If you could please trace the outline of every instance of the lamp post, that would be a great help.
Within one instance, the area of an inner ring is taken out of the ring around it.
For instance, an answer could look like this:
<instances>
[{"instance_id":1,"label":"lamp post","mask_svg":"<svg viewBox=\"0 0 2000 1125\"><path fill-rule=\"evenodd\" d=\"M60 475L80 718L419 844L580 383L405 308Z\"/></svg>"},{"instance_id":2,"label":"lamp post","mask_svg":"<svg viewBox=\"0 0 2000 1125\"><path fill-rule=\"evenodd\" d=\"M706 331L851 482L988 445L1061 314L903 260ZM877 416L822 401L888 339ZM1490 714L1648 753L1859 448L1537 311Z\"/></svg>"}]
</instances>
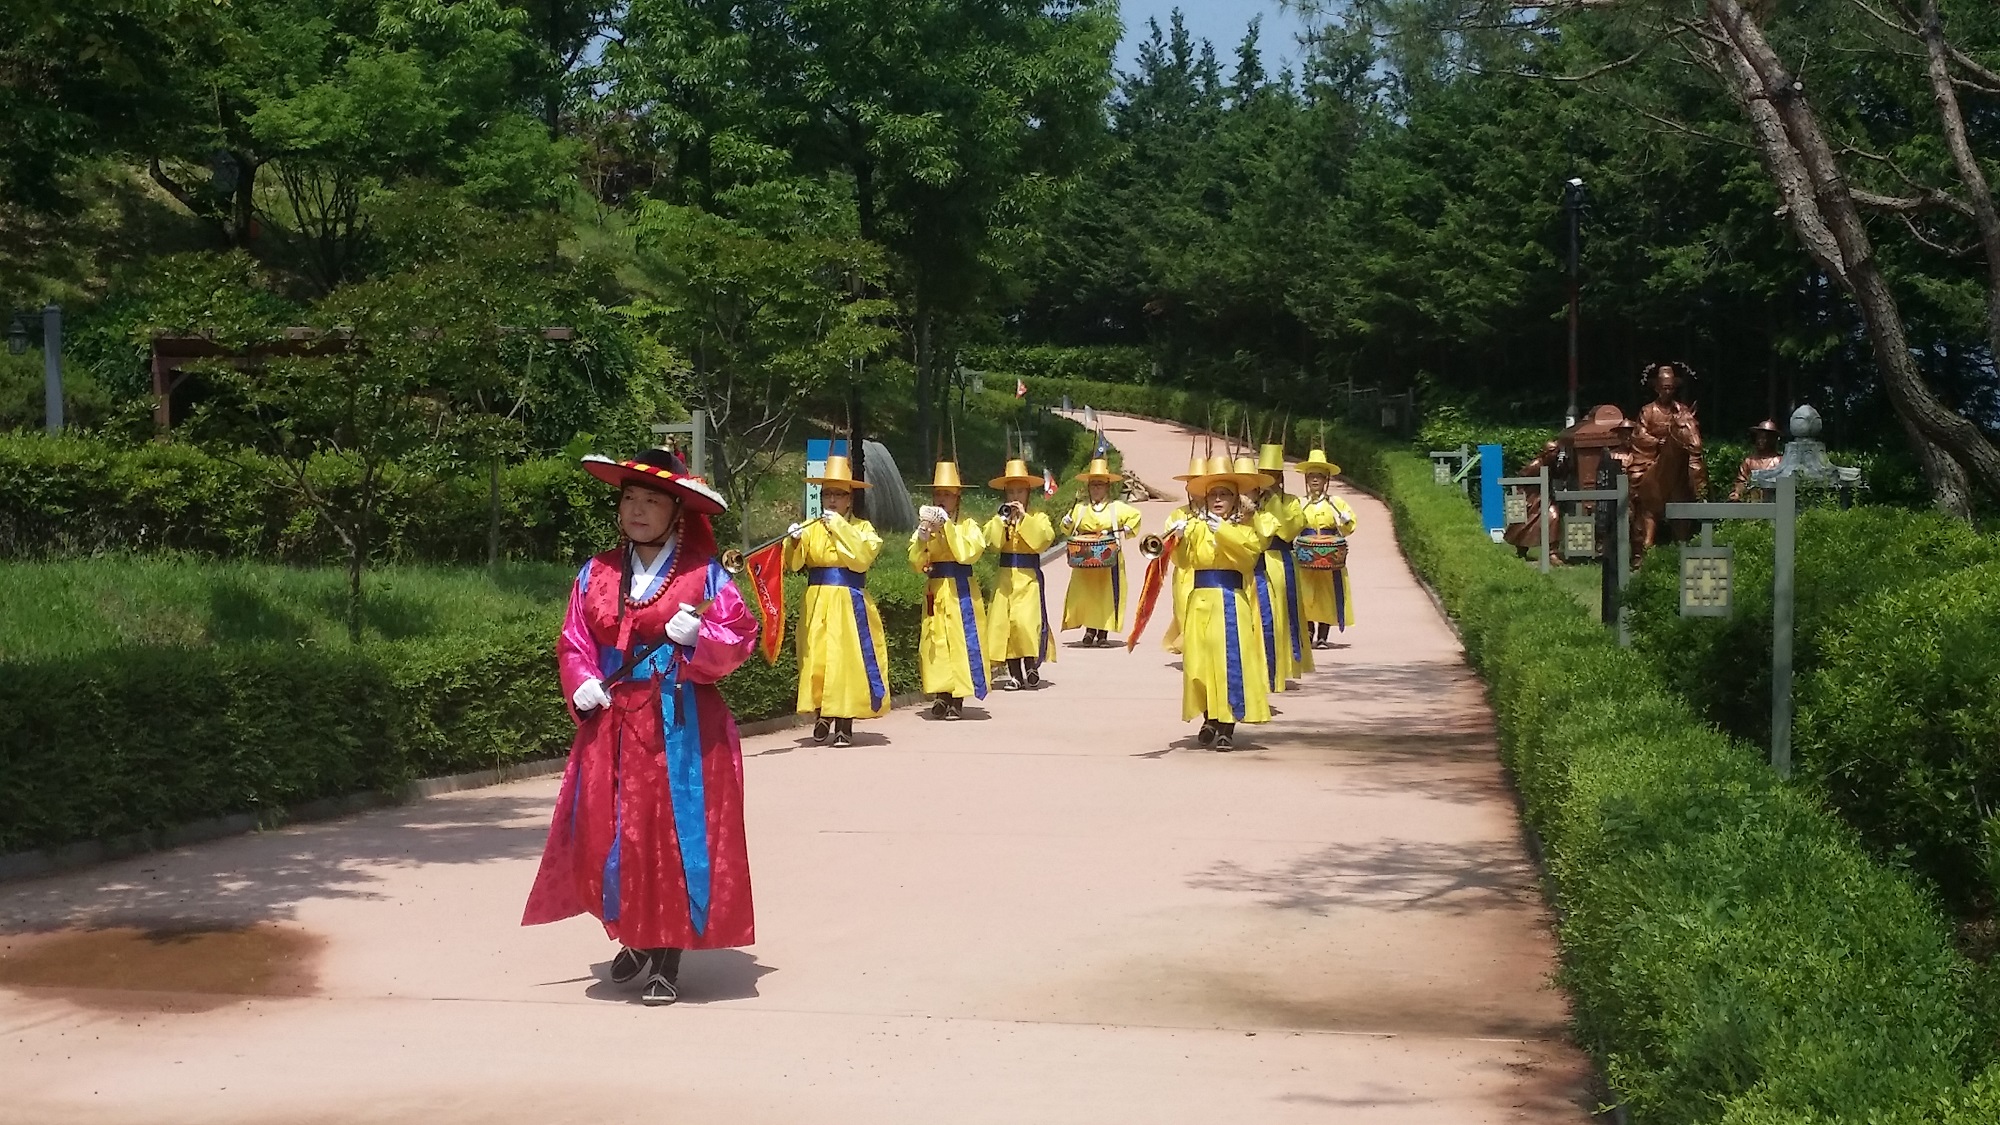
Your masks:
<instances>
[{"instance_id":1,"label":"lamp post","mask_svg":"<svg viewBox=\"0 0 2000 1125\"><path fill-rule=\"evenodd\" d=\"M1565 428L1576 425L1580 415L1578 402L1580 298L1580 217L1584 204L1584 180L1572 177L1565 183L1564 198L1568 232L1568 338L1567 379L1568 399Z\"/></svg>"},{"instance_id":2,"label":"lamp post","mask_svg":"<svg viewBox=\"0 0 2000 1125\"><path fill-rule=\"evenodd\" d=\"M50 302L40 310L44 357L46 430L51 433L60 432L64 426L62 367L62 309L57 303ZM8 333L8 349L10 354L21 355L27 351L29 340L29 322L34 313L33 309L13 313Z\"/></svg>"}]
</instances>

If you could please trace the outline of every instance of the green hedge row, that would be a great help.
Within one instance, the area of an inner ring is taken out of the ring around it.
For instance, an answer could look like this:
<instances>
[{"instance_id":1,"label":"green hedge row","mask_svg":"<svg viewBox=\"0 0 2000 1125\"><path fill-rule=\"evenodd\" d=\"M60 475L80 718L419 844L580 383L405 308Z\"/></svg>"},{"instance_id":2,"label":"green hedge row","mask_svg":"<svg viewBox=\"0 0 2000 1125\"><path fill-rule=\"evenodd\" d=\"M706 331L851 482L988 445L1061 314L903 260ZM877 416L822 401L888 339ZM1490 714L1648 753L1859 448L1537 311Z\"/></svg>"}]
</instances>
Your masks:
<instances>
[{"instance_id":1,"label":"green hedge row","mask_svg":"<svg viewBox=\"0 0 2000 1125\"><path fill-rule=\"evenodd\" d=\"M2000 821L1993 818L2000 795L2000 592L1993 579L2000 562L2000 540L1941 514L1871 506L1844 511L1822 507L1802 512L1797 535L1794 663L1798 719L1793 746L1798 770L1880 854L1917 872L1963 918L1990 914L2000 884ZM1633 581L1631 615L1636 646L1653 658L1669 682L1723 729L1758 745L1769 744L1772 530L1767 523L1719 527L1717 541L1736 547L1736 613L1723 620L1678 617L1678 563L1673 550L1654 552Z\"/></svg>"},{"instance_id":2,"label":"green hedge row","mask_svg":"<svg viewBox=\"0 0 2000 1125\"><path fill-rule=\"evenodd\" d=\"M1805 790L1781 784L1754 749L1704 724L1645 654L1622 649L1566 595L1486 539L1475 514L1455 491L1435 487L1426 460L1351 429L1329 426L1329 451L1349 477L1388 499L1404 551L1450 609L1498 712L1503 753L1544 849L1547 870L1562 911L1558 928L1580 1042L1594 1053L1636 1123L1776 1125L1841 1122L1983 1125L2000 1120L2000 1020L1987 979L1955 952L1943 916L1912 882L1869 856L1852 831ZM1266 419L1271 412L1174 391L1089 387L1078 402L1218 428ZM1927 656L1915 647L1884 659L1879 679ZM1294 413L1295 445L1319 425ZM1957 621L1981 610L1966 602L1940 614Z\"/></svg>"},{"instance_id":3,"label":"green hedge row","mask_svg":"<svg viewBox=\"0 0 2000 1125\"><path fill-rule=\"evenodd\" d=\"M411 639L326 643L306 635L294 642L203 643L200 628L161 644L110 643L85 650L17 651L0 660L0 854L167 827L216 816L270 810L365 790L393 790L406 781L561 755L572 735L553 658L562 605L553 602L485 628L457 626ZM890 542L872 583L888 640L891 693L918 691L917 640L922 610L923 584L903 563L901 540ZM723 693L741 722L793 713L796 694L795 636L774 666L755 656L723 683ZM795 575L786 590L794 635L804 581ZM224 567L223 585L252 585L239 568ZM158 590L201 596L199 582ZM192 617L215 612L205 604L188 608Z\"/></svg>"},{"instance_id":4,"label":"green hedge row","mask_svg":"<svg viewBox=\"0 0 2000 1125\"><path fill-rule=\"evenodd\" d=\"M282 473L251 454L227 461L188 445L159 444L131 447L82 437L0 433L0 559L46 558L126 551L176 550L219 559L266 559L307 563L334 562L344 557L339 540L302 501L269 483ZM545 561L579 558L616 538L601 487L559 457L511 464L502 471L501 549L504 557ZM443 480L392 475L390 496L384 501L378 561L483 562L488 544L490 482L483 474ZM336 491L342 483L330 468L318 483Z\"/></svg>"}]
</instances>

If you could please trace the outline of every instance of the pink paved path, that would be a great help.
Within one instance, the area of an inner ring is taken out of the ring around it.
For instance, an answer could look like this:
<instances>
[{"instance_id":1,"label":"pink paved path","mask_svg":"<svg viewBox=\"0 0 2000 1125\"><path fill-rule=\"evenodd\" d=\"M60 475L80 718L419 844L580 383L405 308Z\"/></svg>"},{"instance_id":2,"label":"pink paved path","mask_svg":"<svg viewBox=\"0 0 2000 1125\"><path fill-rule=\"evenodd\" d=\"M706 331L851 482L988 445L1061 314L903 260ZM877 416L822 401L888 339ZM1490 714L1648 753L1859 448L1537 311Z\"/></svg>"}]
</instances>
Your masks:
<instances>
[{"instance_id":1,"label":"pink paved path","mask_svg":"<svg viewBox=\"0 0 2000 1125\"><path fill-rule=\"evenodd\" d=\"M865 727L860 746L831 752L781 732L746 743L750 833L762 941L752 949L689 955L680 1007L648 1010L600 980L611 949L589 919L526 930L515 925L545 829L555 781L524 782L0 888L0 932L55 925L268 922L306 935L303 996L278 998L0 990L0 1122L292 1123L455 1122L1023 1123L1585 1122L1588 1065L1567 1040L1547 915L1495 757L1491 716L1457 643L1398 556L1384 507L1350 492L1362 522L1354 550L1359 625L1237 754L1202 752L1178 717L1179 675L1162 650L1065 650L1041 692L993 696L986 720L946 726L906 711ZM1106 430L1143 477L1170 491L1188 453L1184 430L1115 418Z\"/></svg>"}]
</instances>

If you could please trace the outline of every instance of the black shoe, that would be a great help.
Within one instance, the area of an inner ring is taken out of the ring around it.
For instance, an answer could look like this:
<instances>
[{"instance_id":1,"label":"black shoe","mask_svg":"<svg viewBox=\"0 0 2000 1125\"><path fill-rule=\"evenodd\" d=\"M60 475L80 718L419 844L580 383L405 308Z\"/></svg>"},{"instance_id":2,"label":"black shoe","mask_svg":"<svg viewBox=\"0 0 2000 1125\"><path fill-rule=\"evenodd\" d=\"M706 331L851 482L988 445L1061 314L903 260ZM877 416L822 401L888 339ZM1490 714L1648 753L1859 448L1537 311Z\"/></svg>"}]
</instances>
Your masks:
<instances>
[{"instance_id":1,"label":"black shoe","mask_svg":"<svg viewBox=\"0 0 2000 1125\"><path fill-rule=\"evenodd\" d=\"M950 710L950 704L947 696L940 694L933 702L930 711L933 719L946 719L951 717Z\"/></svg>"},{"instance_id":2,"label":"black shoe","mask_svg":"<svg viewBox=\"0 0 2000 1125\"><path fill-rule=\"evenodd\" d=\"M653 950L647 960L647 979L641 993L641 1003L651 1006L674 1004L678 999L677 981L681 951L677 949Z\"/></svg>"},{"instance_id":3,"label":"black shoe","mask_svg":"<svg viewBox=\"0 0 2000 1125\"><path fill-rule=\"evenodd\" d=\"M1217 751L1233 751L1234 747L1233 739L1234 723L1219 723L1215 735L1213 748Z\"/></svg>"},{"instance_id":4,"label":"black shoe","mask_svg":"<svg viewBox=\"0 0 2000 1125\"><path fill-rule=\"evenodd\" d=\"M836 721L831 742L831 746L836 748L847 747L852 744L852 719L843 718Z\"/></svg>"},{"instance_id":5,"label":"black shoe","mask_svg":"<svg viewBox=\"0 0 2000 1125\"><path fill-rule=\"evenodd\" d=\"M622 984L627 983L638 977L647 965L649 956L643 951L622 947L610 965L610 979L613 983Z\"/></svg>"},{"instance_id":6,"label":"black shoe","mask_svg":"<svg viewBox=\"0 0 2000 1125\"><path fill-rule=\"evenodd\" d=\"M944 717L946 721L958 721L964 718L964 701L960 698L951 698L943 704L945 708Z\"/></svg>"},{"instance_id":7,"label":"black shoe","mask_svg":"<svg viewBox=\"0 0 2000 1125\"><path fill-rule=\"evenodd\" d=\"M1026 686L1031 688L1039 686L1041 682L1041 678L1037 667L1031 665L1027 669L1025 678Z\"/></svg>"},{"instance_id":8,"label":"black shoe","mask_svg":"<svg viewBox=\"0 0 2000 1125\"><path fill-rule=\"evenodd\" d=\"M812 738L815 743L826 743L833 728L832 721L823 717L816 717L812 729Z\"/></svg>"},{"instance_id":9,"label":"black shoe","mask_svg":"<svg viewBox=\"0 0 2000 1125\"><path fill-rule=\"evenodd\" d=\"M1213 746L1217 733L1217 725L1213 719L1205 719L1204 723L1197 736L1198 744L1205 747Z\"/></svg>"},{"instance_id":10,"label":"black shoe","mask_svg":"<svg viewBox=\"0 0 2000 1125\"><path fill-rule=\"evenodd\" d=\"M994 686L1004 691L1020 691L1022 686L1019 680L1011 676L1002 676L996 680Z\"/></svg>"}]
</instances>

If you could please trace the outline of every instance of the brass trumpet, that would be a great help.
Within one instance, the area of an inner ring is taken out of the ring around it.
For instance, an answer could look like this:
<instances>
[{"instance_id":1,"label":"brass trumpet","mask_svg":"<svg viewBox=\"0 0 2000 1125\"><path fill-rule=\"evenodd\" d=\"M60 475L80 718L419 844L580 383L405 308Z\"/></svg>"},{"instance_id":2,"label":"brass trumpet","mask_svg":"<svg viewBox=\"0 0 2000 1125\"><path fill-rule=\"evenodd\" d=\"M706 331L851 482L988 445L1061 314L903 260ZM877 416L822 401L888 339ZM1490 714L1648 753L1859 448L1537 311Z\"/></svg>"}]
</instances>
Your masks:
<instances>
[{"instance_id":1,"label":"brass trumpet","mask_svg":"<svg viewBox=\"0 0 2000 1125\"><path fill-rule=\"evenodd\" d=\"M723 551L719 557L719 563L725 571L733 576L741 573L744 568L744 552L737 548L730 548Z\"/></svg>"},{"instance_id":2,"label":"brass trumpet","mask_svg":"<svg viewBox=\"0 0 2000 1125\"><path fill-rule=\"evenodd\" d=\"M1140 553L1149 559L1158 557L1165 552L1165 545L1162 536L1158 534L1148 534L1140 539L1138 546Z\"/></svg>"}]
</instances>

